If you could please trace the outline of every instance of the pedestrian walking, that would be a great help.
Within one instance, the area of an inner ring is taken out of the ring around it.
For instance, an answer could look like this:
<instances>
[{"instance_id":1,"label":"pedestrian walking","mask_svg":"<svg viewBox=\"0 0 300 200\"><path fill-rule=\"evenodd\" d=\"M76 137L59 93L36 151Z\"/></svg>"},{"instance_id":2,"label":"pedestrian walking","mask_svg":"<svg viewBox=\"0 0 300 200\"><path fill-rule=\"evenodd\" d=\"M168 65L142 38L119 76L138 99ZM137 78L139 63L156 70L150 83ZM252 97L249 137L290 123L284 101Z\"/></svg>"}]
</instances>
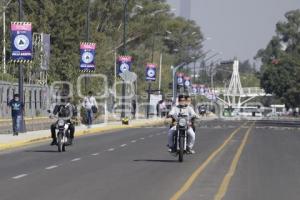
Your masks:
<instances>
[{"instance_id":1,"label":"pedestrian walking","mask_svg":"<svg viewBox=\"0 0 300 200\"><path fill-rule=\"evenodd\" d=\"M19 96L18 94L14 94L14 98L13 99L9 101L8 105L11 109L12 121L13 135L16 136L17 136L20 131L21 123L21 117L22 113L24 110L24 104L20 101Z\"/></svg>"},{"instance_id":2,"label":"pedestrian walking","mask_svg":"<svg viewBox=\"0 0 300 200\"><path fill-rule=\"evenodd\" d=\"M136 101L134 100L132 100L132 104L131 107L132 105L131 109L132 117L134 120L136 117Z\"/></svg>"},{"instance_id":3,"label":"pedestrian walking","mask_svg":"<svg viewBox=\"0 0 300 200\"><path fill-rule=\"evenodd\" d=\"M86 116L86 120L88 128L90 128L92 124L93 118L93 114L97 113L98 109L98 107L95 97L94 97L92 92L90 90L88 93L88 96L84 98L83 102L83 106L85 110Z\"/></svg>"}]
</instances>

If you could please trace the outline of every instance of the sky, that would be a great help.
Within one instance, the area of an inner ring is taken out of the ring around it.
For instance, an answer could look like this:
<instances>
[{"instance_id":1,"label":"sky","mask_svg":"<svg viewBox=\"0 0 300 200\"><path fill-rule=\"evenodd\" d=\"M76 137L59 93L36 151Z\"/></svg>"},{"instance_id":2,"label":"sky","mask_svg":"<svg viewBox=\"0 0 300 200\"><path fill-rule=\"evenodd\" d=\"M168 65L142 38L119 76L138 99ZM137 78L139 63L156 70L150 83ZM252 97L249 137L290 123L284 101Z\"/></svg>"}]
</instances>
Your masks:
<instances>
[{"instance_id":1,"label":"sky","mask_svg":"<svg viewBox=\"0 0 300 200\"><path fill-rule=\"evenodd\" d=\"M253 58L259 49L264 48L275 34L276 23L285 19L284 14L288 11L298 9L300 9L300 0L166 0L171 6L177 10L173 11L178 15L183 15L181 7L185 7L185 17L190 15L190 19L195 20L200 27L204 37L212 38L203 42L204 50L205 51L212 49L216 52L222 52L222 54L218 57L227 60L237 57L240 60L245 60L249 59L252 62L254 62ZM188 5L188 1L190 1L191 6L189 12ZM186 4L184 6L180 4Z\"/></svg>"}]
</instances>

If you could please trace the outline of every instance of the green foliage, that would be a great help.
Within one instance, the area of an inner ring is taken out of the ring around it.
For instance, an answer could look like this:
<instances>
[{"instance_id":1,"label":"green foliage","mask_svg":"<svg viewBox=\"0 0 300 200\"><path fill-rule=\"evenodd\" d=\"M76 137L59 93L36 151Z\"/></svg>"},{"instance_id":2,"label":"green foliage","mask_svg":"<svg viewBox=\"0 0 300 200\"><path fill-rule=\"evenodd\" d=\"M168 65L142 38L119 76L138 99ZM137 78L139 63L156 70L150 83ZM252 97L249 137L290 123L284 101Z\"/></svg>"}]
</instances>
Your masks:
<instances>
[{"instance_id":1,"label":"green foliage","mask_svg":"<svg viewBox=\"0 0 300 200\"><path fill-rule=\"evenodd\" d=\"M285 102L287 106L295 107L300 105L300 9L296 10L290 11L285 14L286 20L282 22L278 22L276 26L276 34L271 40L265 49L259 50L256 57L261 59L262 63L260 74L260 79L262 87L266 90L266 92L275 94Z\"/></svg>"},{"instance_id":2,"label":"green foliage","mask_svg":"<svg viewBox=\"0 0 300 200\"><path fill-rule=\"evenodd\" d=\"M145 75L145 66L147 62L153 62L159 64L160 53L163 53L162 83L162 87L165 92L168 92L168 85L171 80L170 66L178 64L185 61L189 62L190 57L199 55L202 45L203 37L199 27L193 21L189 21L182 18L176 17L170 12L170 8L165 0L129 0L127 8L127 21L126 38L127 54L131 55L134 59L133 66L133 71L138 74L138 93L143 94L147 87L144 79ZM79 42L86 41L87 9L87 0L78 0L74 1L70 0L27 0L23 2L24 12L24 16L23 21L30 21L33 25L33 32L41 33L42 32L51 34L51 53L49 77L49 83L59 80L70 81L74 84L81 73L79 71ZM89 24L90 42L94 42L97 44L96 55L96 73L100 73L108 76L109 87L112 87L114 80L114 54L116 50L118 55L123 54L123 26L124 0L90 0L90 19ZM18 2L13 0L7 9L7 30L9 30L10 21L18 21ZM30 67L26 65L26 73L39 71L38 62L34 62ZM98 83L92 82L89 86L89 90L96 91L99 86ZM7 33L7 42L6 46L10 47L10 37ZM158 88L158 80L153 84L153 88ZM10 55L10 48L6 54Z\"/></svg>"}]
</instances>

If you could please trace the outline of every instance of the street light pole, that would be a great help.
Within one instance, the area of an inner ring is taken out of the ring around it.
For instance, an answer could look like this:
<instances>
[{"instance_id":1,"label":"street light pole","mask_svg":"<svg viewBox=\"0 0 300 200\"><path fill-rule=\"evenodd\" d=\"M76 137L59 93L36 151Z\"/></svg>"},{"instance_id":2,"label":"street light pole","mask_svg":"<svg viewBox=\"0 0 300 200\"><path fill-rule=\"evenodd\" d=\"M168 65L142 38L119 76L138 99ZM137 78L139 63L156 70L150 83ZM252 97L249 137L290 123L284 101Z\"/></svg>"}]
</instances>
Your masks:
<instances>
[{"instance_id":1,"label":"street light pole","mask_svg":"<svg viewBox=\"0 0 300 200\"><path fill-rule=\"evenodd\" d=\"M172 100L173 106L176 102L177 90L176 91L177 85L177 81L175 77L176 75L177 70L185 65L187 63L183 63L175 67L173 66L171 66L172 72L172 78L173 82L172 93L173 98Z\"/></svg>"},{"instance_id":2,"label":"street light pole","mask_svg":"<svg viewBox=\"0 0 300 200\"><path fill-rule=\"evenodd\" d=\"M85 37L86 42L89 42L89 22L90 18L89 20L90 16L90 0L87 0L87 8L86 23L86 39ZM85 91L87 94L88 77L85 77Z\"/></svg>"},{"instance_id":3,"label":"street light pole","mask_svg":"<svg viewBox=\"0 0 300 200\"><path fill-rule=\"evenodd\" d=\"M5 39L6 35L6 12L5 14L6 10L6 7L3 7L3 73L6 73L6 37Z\"/></svg>"},{"instance_id":4,"label":"street light pole","mask_svg":"<svg viewBox=\"0 0 300 200\"><path fill-rule=\"evenodd\" d=\"M194 70L193 81L195 85L196 72L196 59L194 62Z\"/></svg>"},{"instance_id":5,"label":"street light pole","mask_svg":"<svg viewBox=\"0 0 300 200\"><path fill-rule=\"evenodd\" d=\"M3 73L6 73L7 69L6 71L6 10L8 6L11 2L13 0L9 0L6 4L6 6L4 0L3 2L3 17L2 15L3 19Z\"/></svg>"},{"instance_id":6,"label":"street light pole","mask_svg":"<svg viewBox=\"0 0 300 200\"><path fill-rule=\"evenodd\" d=\"M90 13L90 0L86 0L89 2L87 2L88 4L87 9L86 24L86 41L89 42L89 27Z\"/></svg>"},{"instance_id":7,"label":"street light pole","mask_svg":"<svg viewBox=\"0 0 300 200\"><path fill-rule=\"evenodd\" d=\"M123 55L126 55L127 51L126 50L126 34L127 12L127 8L128 0L124 0L124 11L123 16L124 14L123 19ZM121 111L122 109L121 114L121 118L124 118L125 116L125 88L126 90L125 86L125 82L123 79L122 86L122 100Z\"/></svg>"},{"instance_id":8,"label":"street light pole","mask_svg":"<svg viewBox=\"0 0 300 200\"><path fill-rule=\"evenodd\" d=\"M21 104L25 105L24 104L24 94L23 90L24 78L24 67L20 62L19 65L19 88L18 86L19 93L19 97ZM24 112L22 108L21 110L21 115L20 130L21 134L22 132L26 132L26 130L24 118ZM23 4L22 0L19 0L19 14L18 12L19 18L20 23L23 19Z\"/></svg>"},{"instance_id":9,"label":"street light pole","mask_svg":"<svg viewBox=\"0 0 300 200\"><path fill-rule=\"evenodd\" d=\"M151 87L151 80L148 80L148 96L147 103L148 101L147 108L147 120L149 117L150 107L150 103ZM155 37L155 33L151 36L153 37L152 40L152 49L151 62L153 65L154 57L154 53Z\"/></svg>"},{"instance_id":10,"label":"street light pole","mask_svg":"<svg viewBox=\"0 0 300 200\"><path fill-rule=\"evenodd\" d=\"M162 52L160 55L160 59L159 72L159 94L161 94L161 78L162 64Z\"/></svg>"}]
</instances>

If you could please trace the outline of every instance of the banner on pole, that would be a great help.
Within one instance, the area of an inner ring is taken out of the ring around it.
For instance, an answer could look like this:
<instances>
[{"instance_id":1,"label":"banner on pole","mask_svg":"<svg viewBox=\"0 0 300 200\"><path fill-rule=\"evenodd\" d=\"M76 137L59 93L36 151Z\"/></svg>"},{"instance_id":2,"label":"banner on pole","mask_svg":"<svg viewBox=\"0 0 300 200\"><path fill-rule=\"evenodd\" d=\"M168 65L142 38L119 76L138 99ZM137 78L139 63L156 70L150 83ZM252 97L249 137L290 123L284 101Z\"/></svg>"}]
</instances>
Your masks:
<instances>
[{"instance_id":1,"label":"banner on pole","mask_svg":"<svg viewBox=\"0 0 300 200\"><path fill-rule=\"evenodd\" d=\"M177 78L177 85L179 86L183 86L184 85L184 81L183 80L184 74L180 72L179 72L176 74Z\"/></svg>"},{"instance_id":2,"label":"banner on pole","mask_svg":"<svg viewBox=\"0 0 300 200\"><path fill-rule=\"evenodd\" d=\"M192 91L195 96L198 92L197 85L196 84L192 84Z\"/></svg>"},{"instance_id":3,"label":"banner on pole","mask_svg":"<svg viewBox=\"0 0 300 200\"><path fill-rule=\"evenodd\" d=\"M80 45L80 57L81 55L80 64L80 70L85 71L94 71L95 69L95 57L96 43L91 43L81 42Z\"/></svg>"},{"instance_id":4,"label":"banner on pole","mask_svg":"<svg viewBox=\"0 0 300 200\"><path fill-rule=\"evenodd\" d=\"M29 22L11 22L11 40L12 52L11 57L13 61L18 62L22 62L31 61L32 59L32 24Z\"/></svg>"},{"instance_id":5,"label":"banner on pole","mask_svg":"<svg viewBox=\"0 0 300 200\"><path fill-rule=\"evenodd\" d=\"M146 80L149 81L155 81L156 79L156 64L150 63L148 63L146 67Z\"/></svg>"},{"instance_id":6,"label":"banner on pole","mask_svg":"<svg viewBox=\"0 0 300 200\"><path fill-rule=\"evenodd\" d=\"M132 57L130 56L119 56L118 59L118 66L117 64L118 68L118 74L120 74L126 71L130 71L132 62Z\"/></svg>"},{"instance_id":7,"label":"banner on pole","mask_svg":"<svg viewBox=\"0 0 300 200\"><path fill-rule=\"evenodd\" d=\"M184 86L187 88L191 86L191 78L187 76L184 76L183 80L184 78Z\"/></svg>"}]
</instances>

